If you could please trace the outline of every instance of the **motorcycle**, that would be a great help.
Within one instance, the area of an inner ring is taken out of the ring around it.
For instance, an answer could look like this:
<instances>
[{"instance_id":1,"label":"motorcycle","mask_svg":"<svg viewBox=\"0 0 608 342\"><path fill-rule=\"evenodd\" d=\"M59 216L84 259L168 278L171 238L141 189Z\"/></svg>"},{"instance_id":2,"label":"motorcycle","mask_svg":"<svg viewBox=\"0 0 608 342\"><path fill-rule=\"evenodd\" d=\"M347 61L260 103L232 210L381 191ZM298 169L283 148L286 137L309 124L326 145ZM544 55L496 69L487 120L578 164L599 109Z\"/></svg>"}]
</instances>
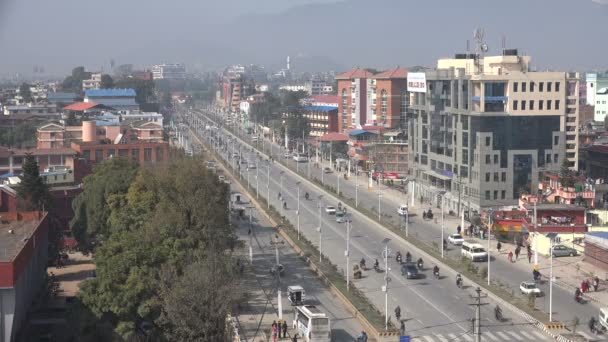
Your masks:
<instances>
[{"instance_id":1,"label":"motorcycle","mask_svg":"<svg viewBox=\"0 0 608 342\"><path fill-rule=\"evenodd\" d=\"M305 194L305 199L308 200L309 200L309 194L307 191Z\"/></svg>"},{"instance_id":2,"label":"motorcycle","mask_svg":"<svg viewBox=\"0 0 608 342\"><path fill-rule=\"evenodd\" d=\"M379 262L376 260L373 266L373 268L376 272L380 272L381 271L379 267Z\"/></svg>"},{"instance_id":3,"label":"motorcycle","mask_svg":"<svg viewBox=\"0 0 608 342\"><path fill-rule=\"evenodd\" d=\"M400 265L402 262L402 256L400 252L398 252L396 256L396 260Z\"/></svg>"},{"instance_id":4,"label":"motorcycle","mask_svg":"<svg viewBox=\"0 0 608 342\"><path fill-rule=\"evenodd\" d=\"M412 258L411 254L408 252L406 254L406 263L410 263Z\"/></svg>"},{"instance_id":5,"label":"motorcycle","mask_svg":"<svg viewBox=\"0 0 608 342\"><path fill-rule=\"evenodd\" d=\"M423 268L423 262L421 258L419 260L418 258L417 264L417 268L420 270L424 269Z\"/></svg>"},{"instance_id":6,"label":"motorcycle","mask_svg":"<svg viewBox=\"0 0 608 342\"><path fill-rule=\"evenodd\" d=\"M365 261L366 260L362 258L359 264L361 269L365 270L366 265Z\"/></svg>"},{"instance_id":7,"label":"motorcycle","mask_svg":"<svg viewBox=\"0 0 608 342\"><path fill-rule=\"evenodd\" d=\"M436 279L440 279L440 275L439 270L438 268L435 268L433 272L433 273L436 278Z\"/></svg>"},{"instance_id":8,"label":"motorcycle","mask_svg":"<svg viewBox=\"0 0 608 342\"><path fill-rule=\"evenodd\" d=\"M494 311L496 320L501 322L503 321L503 317L501 308L497 305Z\"/></svg>"},{"instance_id":9,"label":"motorcycle","mask_svg":"<svg viewBox=\"0 0 608 342\"><path fill-rule=\"evenodd\" d=\"M459 275L456 279L456 284L458 288L462 288L462 279Z\"/></svg>"},{"instance_id":10,"label":"motorcycle","mask_svg":"<svg viewBox=\"0 0 608 342\"><path fill-rule=\"evenodd\" d=\"M577 303L581 304L583 303L582 292L577 288L575 292L575 298L574 298Z\"/></svg>"}]
</instances>

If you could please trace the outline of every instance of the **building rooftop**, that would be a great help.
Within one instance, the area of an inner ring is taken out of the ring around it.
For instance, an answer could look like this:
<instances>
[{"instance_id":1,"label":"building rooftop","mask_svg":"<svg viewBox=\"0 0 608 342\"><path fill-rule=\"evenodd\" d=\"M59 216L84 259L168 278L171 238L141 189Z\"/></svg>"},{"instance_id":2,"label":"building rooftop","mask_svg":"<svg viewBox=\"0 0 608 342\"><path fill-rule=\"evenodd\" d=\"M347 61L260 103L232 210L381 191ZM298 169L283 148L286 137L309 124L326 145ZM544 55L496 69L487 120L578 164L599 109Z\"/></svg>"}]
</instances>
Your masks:
<instances>
[{"instance_id":1,"label":"building rooftop","mask_svg":"<svg viewBox=\"0 0 608 342\"><path fill-rule=\"evenodd\" d=\"M591 152L604 153L608 153L608 145L591 145L593 146L589 146L586 150Z\"/></svg>"},{"instance_id":2,"label":"building rooftop","mask_svg":"<svg viewBox=\"0 0 608 342\"><path fill-rule=\"evenodd\" d=\"M321 103L335 103L336 105L339 103L339 99L337 95L317 95L312 97L312 102Z\"/></svg>"},{"instance_id":3,"label":"building rooftop","mask_svg":"<svg viewBox=\"0 0 608 342\"><path fill-rule=\"evenodd\" d=\"M398 68L388 70L378 74L375 75L371 78L378 79L407 79L408 70L404 68L396 67Z\"/></svg>"},{"instance_id":4,"label":"building rooftop","mask_svg":"<svg viewBox=\"0 0 608 342\"><path fill-rule=\"evenodd\" d=\"M537 210L553 210L576 211L584 211L587 209L586 208L574 205L567 204L549 203L540 203L536 205ZM524 208L528 210L532 210L534 209L534 205L529 203L525 203L527 204L524 204Z\"/></svg>"},{"instance_id":5,"label":"building rooftop","mask_svg":"<svg viewBox=\"0 0 608 342\"><path fill-rule=\"evenodd\" d=\"M0 215L0 262L9 262L13 261L36 230L40 223L40 220L22 221L3 221Z\"/></svg>"},{"instance_id":6,"label":"building rooftop","mask_svg":"<svg viewBox=\"0 0 608 342\"><path fill-rule=\"evenodd\" d=\"M354 68L354 69L338 75L334 78L339 80L340 79L344 80L348 79L365 78L370 78L374 75L372 73L364 69L358 68Z\"/></svg>"},{"instance_id":7,"label":"building rooftop","mask_svg":"<svg viewBox=\"0 0 608 342\"><path fill-rule=\"evenodd\" d=\"M376 133L369 131L361 129L355 129L349 132L348 133L349 136L354 136L371 135L376 135Z\"/></svg>"},{"instance_id":8,"label":"building rooftop","mask_svg":"<svg viewBox=\"0 0 608 342\"><path fill-rule=\"evenodd\" d=\"M349 137L345 134L334 132L323 135L319 139L319 141L327 142L334 141L348 141Z\"/></svg>"},{"instance_id":9,"label":"building rooftop","mask_svg":"<svg viewBox=\"0 0 608 342\"><path fill-rule=\"evenodd\" d=\"M47 95L47 99L49 100L53 100L60 99L62 100L67 99L72 101L76 98L76 94L75 93L67 92L48 92Z\"/></svg>"},{"instance_id":10,"label":"building rooftop","mask_svg":"<svg viewBox=\"0 0 608 342\"><path fill-rule=\"evenodd\" d=\"M83 111L88 110L93 108L104 109L111 109L111 108L104 105L93 102L77 102L63 108L64 110L73 111Z\"/></svg>"},{"instance_id":11,"label":"building rooftop","mask_svg":"<svg viewBox=\"0 0 608 342\"><path fill-rule=\"evenodd\" d=\"M307 111L320 111L324 112L335 111L339 108L331 106L330 106L309 106L302 108Z\"/></svg>"},{"instance_id":12,"label":"building rooftop","mask_svg":"<svg viewBox=\"0 0 608 342\"><path fill-rule=\"evenodd\" d=\"M85 97L135 97L136 93L134 89L93 89L85 91Z\"/></svg>"}]
</instances>

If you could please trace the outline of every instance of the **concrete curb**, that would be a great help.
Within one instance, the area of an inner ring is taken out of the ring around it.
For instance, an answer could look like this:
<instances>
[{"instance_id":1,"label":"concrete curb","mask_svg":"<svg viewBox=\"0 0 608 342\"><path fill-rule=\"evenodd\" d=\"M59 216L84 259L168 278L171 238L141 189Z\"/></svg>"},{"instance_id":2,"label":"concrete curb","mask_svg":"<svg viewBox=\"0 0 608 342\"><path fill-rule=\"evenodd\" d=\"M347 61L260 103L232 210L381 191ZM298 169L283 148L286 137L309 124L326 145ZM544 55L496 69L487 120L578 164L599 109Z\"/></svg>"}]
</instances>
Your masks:
<instances>
[{"instance_id":1,"label":"concrete curb","mask_svg":"<svg viewBox=\"0 0 608 342\"><path fill-rule=\"evenodd\" d=\"M506 307L519 314L528 322L551 337L561 342L574 342L558 334L557 335L547 329L545 325L525 312L491 292L486 290L486 294L501 305ZM444 267L451 270L451 268L447 266L441 261L429 255L382 224L372 219L361 213L355 207L350 209L356 211L363 215L364 219L379 227L394 238L399 240L409 246L412 250L424 255L436 264L442 265ZM307 182L310 186L327 195L337 201L342 201L332 193L321 187L312 181L298 174L280 162L279 161L278 165L285 170ZM229 131L232 136L264 155L266 154L240 138ZM477 287L484 288L475 282L463 276L463 278L471 284ZM380 337L375 329L376 336Z\"/></svg>"}]
</instances>

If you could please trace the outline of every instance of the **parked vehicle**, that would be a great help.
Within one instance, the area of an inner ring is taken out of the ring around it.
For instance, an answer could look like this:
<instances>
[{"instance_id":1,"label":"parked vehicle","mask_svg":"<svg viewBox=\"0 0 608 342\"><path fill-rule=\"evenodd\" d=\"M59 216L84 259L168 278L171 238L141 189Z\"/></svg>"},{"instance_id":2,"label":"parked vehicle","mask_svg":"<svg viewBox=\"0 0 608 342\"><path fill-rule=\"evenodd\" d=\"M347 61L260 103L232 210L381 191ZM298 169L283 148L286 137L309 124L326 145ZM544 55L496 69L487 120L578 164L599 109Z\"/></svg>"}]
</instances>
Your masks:
<instances>
[{"instance_id":1,"label":"parked vehicle","mask_svg":"<svg viewBox=\"0 0 608 342\"><path fill-rule=\"evenodd\" d=\"M346 216L344 211L336 211L335 215L336 217L336 222L339 223L344 223L346 220Z\"/></svg>"},{"instance_id":2,"label":"parked vehicle","mask_svg":"<svg viewBox=\"0 0 608 342\"><path fill-rule=\"evenodd\" d=\"M329 205L325 207L325 210L327 214L331 215L335 215L336 213L336 208L333 206Z\"/></svg>"},{"instance_id":3,"label":"parked vehicle","mask_svg":"<svg viewBox=\"0 0 608 342\"><path fill-rule=\"evenodd\" d=\"M464 240L464 239L460 234L456 233L452 234L450 234L447 241L456 246L461 245L463 244Z\"/></svg>"},{"instance_id":4,"label":"parked vehicle","mask_svg":"<svg viewBox=\"0 0 608 342\"><path fill-rule=\"evenodd\" d=\"M302 286L296 285L292 285L294 286L288 286L288 299L293 306L299 305L303 305L305 296L305 292Z\"/></svg>"},{"instance_id":5,"label":"parked vehicle","mask_svg":"<svg viewBox=\"0 0 608 342\"><path fill-rule=\"evenodd\" d=\"M305 162L307 161L307 157L303 155L301 155L297 154L293 156L294 161L299 162Z\"/></svg>"},{"instance_id":6,"label":"parked vehicle","mask_svg":"<svg viewBox=\"0 0 608 342\"><path fill-rule=\"evenodd\" d=\"M284 159L285 157L286 159L291 157L292 156L291 153L287 152L286 151L283 155Z\"/></svg>"},{"instance_id":7,"label":"parked vehicle","mask_svg":"<svg viewBox=\"0 0 608 342\"><path fill-rule=\"evenodd\" d=\"M327 174L332 173L333 173L333 170L331 168L327 167L325 167L323 171L323 172Z\"/></svg>"},{"instance_id":8,"label":"parked vehicle","mask_svg":"<svg viewBox=\"0 0 608 342\"><path fill-rule=\"evenodd\" d=\"M552 253L553 257L557 257L568 256L572 257L578 255L578 251L576 249L564 246L565 245L554 245Z\"/></svg>"},{"instance_id":9,"label":"parked vehicle","mask_svg":"<svg viewBox=\"0 0 608 342\"><path fill-rule=\"evenodd\" d=\"M401 216L405 216L407 214L408 210L408 206L404 204L402 204L398 209L398 214Z\"/></svg>"}]
</instances>

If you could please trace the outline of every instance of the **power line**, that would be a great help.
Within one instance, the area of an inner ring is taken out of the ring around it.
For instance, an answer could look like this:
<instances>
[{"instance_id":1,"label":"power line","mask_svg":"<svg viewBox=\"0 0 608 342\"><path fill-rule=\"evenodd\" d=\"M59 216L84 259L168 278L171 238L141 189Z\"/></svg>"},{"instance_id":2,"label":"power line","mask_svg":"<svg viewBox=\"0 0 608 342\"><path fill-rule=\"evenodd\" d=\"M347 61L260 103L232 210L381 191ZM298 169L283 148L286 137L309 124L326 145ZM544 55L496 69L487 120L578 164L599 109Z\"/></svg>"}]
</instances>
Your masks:
<instances>
[{"instance_id":1,"label":"power line","mask_svg":"<svg viewBox=\"0 0 608 342\"><path fill-rule=\"evenodd\" d=\"M487 305L490 303L482 303L481 300L483 298L487 298L487 295L481 295L481 288L477 287L475 291L477 294L477 296L470 296L474 299L476 299L476 303L468 304L476 307L476 317L472 319L473 326L475 338L475 342L481 342L481 308L483 305Z\"/></svg>"}]
</instances>

